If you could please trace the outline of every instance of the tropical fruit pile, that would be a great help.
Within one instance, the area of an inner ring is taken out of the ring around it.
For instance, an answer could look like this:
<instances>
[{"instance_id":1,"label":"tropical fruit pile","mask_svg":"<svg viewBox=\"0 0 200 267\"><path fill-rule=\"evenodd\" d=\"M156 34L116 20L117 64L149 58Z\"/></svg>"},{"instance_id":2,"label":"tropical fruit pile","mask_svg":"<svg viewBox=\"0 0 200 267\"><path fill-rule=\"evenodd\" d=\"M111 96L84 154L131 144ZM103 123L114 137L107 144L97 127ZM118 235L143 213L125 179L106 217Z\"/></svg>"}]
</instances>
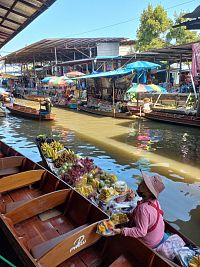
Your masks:
<instances>
[{"instance_id":1,"label":"tropical fruit pile","mask_svg":"<svg viewBox=\"0 0 200 267\"><path fill-rule=\"evenodd\" d=\"M126 214L124 213L114 213L116 214L112 214L111 217L111 221L112 221L114 225L127 223L128 222L128 218Z\"/></svg>"},{"instance_id":2,"label":"tropical fruit pile","mask_svg":"<svg viewBox=\"0 0 200 267\"><path fill-rule=\"evenodd\" d=\"M73 164L77 159L77 155L73 151L69 149L65 149L62 153L59 153L57 158L55 159L54 164L56 168L59 168L63 166L65 162L66 163L70 163Z\"/></svg>"},{"instance_id":3,"label":"tropical fruit pile","mask_svg":"<svg viewBox=\"0 0 200 267\"><path fill-rule=\"evenodd\" d=\"M114 226L113 222L110 220L104 220L98 224L97 228L97 232L101 235L106 236L110 235L114 235L114 234L113 230Z\"/></svg>"},{"instance_id":4,"label":"tropical fruit pile","mask_svg":"<svg viewBox=\"0 0 200 267\"><path fill-rule=\"evenodd\" d=\"M52 161L49 165L53 172L57 174L61 178L73 187L80 193L84 196L88 198L93 200L97 205L101 205L103 203L108 204L108 202L114 198L122 196L125 192L123 191L128 191L127 188L126 183L122 182L117 182L117 176L111 173L109 173L96 166L92 160L87 157L84 158L77 155L71 150L64 147L61 143L57 141L43 138L40 143L41 149L43 153L46 158L50 158ZM45 141L49 140L49 142Z\"/></svg>"}]
</instances>

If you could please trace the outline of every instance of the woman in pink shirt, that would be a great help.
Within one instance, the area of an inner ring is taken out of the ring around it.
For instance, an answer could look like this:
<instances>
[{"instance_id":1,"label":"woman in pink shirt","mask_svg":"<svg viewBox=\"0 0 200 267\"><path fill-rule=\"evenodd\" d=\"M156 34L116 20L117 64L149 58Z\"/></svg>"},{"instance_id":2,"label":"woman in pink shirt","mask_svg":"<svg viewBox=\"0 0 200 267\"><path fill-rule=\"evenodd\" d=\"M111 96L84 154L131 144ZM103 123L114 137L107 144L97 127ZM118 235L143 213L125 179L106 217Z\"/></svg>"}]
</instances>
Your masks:
<instances>
[{"instance_id":1,"label":"woman in pink shirt","mask_svg":"<svg viewBox=\"0 0 200 267\"><path fill-rule=\"evenodd\" d=\"M155 248L164 241L164 227L163 212L160 207L160 205L157 199L158 199L159 194L165 187L159 175L150 176L142 172L143 177L143 181L139 184L137 192L140 197L142 197L142 200L138 202L138 205L130 216L130 227L126 227L121 229L112 229L117 234L121 234L125 236L129 236L140 239L151 248Z\"/></svg>"}]
</instances>

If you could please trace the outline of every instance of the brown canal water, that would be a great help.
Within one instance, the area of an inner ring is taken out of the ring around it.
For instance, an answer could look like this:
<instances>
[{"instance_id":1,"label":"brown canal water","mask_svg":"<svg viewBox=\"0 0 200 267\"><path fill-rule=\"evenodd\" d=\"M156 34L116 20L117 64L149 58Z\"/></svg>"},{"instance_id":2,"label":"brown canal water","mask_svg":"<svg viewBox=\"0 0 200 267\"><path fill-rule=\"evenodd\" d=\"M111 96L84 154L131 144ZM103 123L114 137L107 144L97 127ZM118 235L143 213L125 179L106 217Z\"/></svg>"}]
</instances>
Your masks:
<instances>
[{"instance_id":1,"label":"brown canal water","mask_svg":"<svg viewBox=\"0 0 200 267\"><path fill-rule=\"evenodd\" d=\"M39 122L31 120L9 116L5 118L0 118L0 138L5 142L36 162L40 161L41 159L34 141L37 134L46 134L64 142L66 145L80 155L87 156L93 159L95 164L107 171L111 172L117 175L119 180L125 180L132 189L136 190L137 186L141 179L140 168L150 174L157 173L161 175L166 187L165 191L160 196L160 202L165 213L165 219L184 234L200 245L200 233L199 229L200 221L200 150L199 129L160 123L140 119L124 120L95 116L93 116L75 111L53 108L53 112L56 113L57 118L55 122ZM27 103L31 106L39 106L38 103L22 101L23 104Z\"/></svg>"}]
</instances>

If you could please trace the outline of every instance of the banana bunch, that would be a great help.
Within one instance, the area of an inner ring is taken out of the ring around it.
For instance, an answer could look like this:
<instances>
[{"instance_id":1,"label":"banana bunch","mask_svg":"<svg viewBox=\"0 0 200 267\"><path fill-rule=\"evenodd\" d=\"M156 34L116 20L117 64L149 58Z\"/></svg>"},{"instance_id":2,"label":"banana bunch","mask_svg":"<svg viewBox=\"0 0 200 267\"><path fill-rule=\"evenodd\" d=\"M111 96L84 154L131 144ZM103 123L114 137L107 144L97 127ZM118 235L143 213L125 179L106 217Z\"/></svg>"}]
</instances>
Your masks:
<instances>
[{"instance_id":1,"label":"banana bunch","mask_svg":"<svg viewBox=\"0 0 200 267\"><path fill-rule=\"evenodd\" d=\"M189 267L200 267L200 255L199 255L192 257L192 258L189 263Z\"/></svg>"},{"instance_id":2,"label":"banana bunch","mask_svg":"<svg viewBox=\"0 0 200 267\"><path fill-rule=\"evenodd\" d=\"M60 156L60 154L57 149L56 149L52 146L50 146L52 145L45 142L41 145L41 147L42 151L45 157L46 156L48 158L52 158L54 162L59 156Z\"/></svg>"},{"instance_id":3,"label":"banana bunch","mask_svg":"<svg viewBox=\"0 0 200 267\"><path fill-rule=\"evenodd\" d=\"M54 149L58 151L64 149L64 145L57 141L54 141L50 143L50 146Z\"/></svg>"},{"instance_id":4,"label":"banana bunch","mask_svg":"<svg viewBox=\"0 0 200 267\"><path fill-rule=\"evenodd\" d=\"M50 149L50 144L49 144L46 142L45 142L41 144L41 148L43 153L45 154L47 151L48 150Z\"/></svg>"},{"instance_id":5,"label":"banana bunch","mask_svg":"<svg viewBox=\"0 0 200 267\"><path fill-rule=\"evenodd\" d=\"M48 149L46 152L46 157L50 158L54 161L59 157L59 153L55 150L51 148L52 149Z\"/></svg>"},{"instance_id":6,"label":"banana bunch","mask_svg":"<svg viewBox=\"0 0 200 267\"><path fill-rule=\"evenodd\" d=\"M91 194L93 193L93 187L91 185L87 185L85 186L84 186L76 188L77 191L82 195L86 197L87 197Z\"/></svg>"},{"instance_id":7,"label":"banana bunch","mask_svg":"<svg viewBox=\"0 0 200 267\"><path fill-rule=\"evenodd\" d=\"M99 194L99 199L105 202L107 202L113 197L119 194L118 193L115 189L111 188L113 187L108 188L104 187L101 191L100 196Z\"/></svg>"},{"instance_id":8,"label":"banana bunch","mask_svg":"<svg viewBox=\"0 0 200 267\"><path fill-rule=\"evenodd\" d=\"M95 178L96 179L93 179L91 183L93 188L98 189L100 184L100 181L99 180Z\"/></svg>"}]
</instances>

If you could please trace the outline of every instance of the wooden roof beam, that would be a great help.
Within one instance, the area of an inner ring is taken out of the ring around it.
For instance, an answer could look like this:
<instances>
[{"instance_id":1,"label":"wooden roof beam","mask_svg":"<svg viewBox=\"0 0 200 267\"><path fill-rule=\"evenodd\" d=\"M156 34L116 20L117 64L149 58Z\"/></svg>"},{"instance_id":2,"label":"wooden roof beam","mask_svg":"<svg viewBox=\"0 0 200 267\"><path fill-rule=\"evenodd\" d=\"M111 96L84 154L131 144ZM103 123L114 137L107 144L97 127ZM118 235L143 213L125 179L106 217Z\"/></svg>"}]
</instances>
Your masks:
<instances>
[{"instance_id":1,"label":"wooden roof beam","mask_svg":"<svg viewBox=\"0 0 200 267\"><path fill-rule=\"evenodd\" d=\"M23 0L19 0L17 1L27 6L36 10L38 10L38 7L35 5L29 2L27 2Z\"/></svg>"},{"instance_id":2,"label":"wooden roof beam","mask_svg":"<svg viewBox=\"0 0 200 267\"><path fill-rule=\"evenodd\" d=\"M30 17L26 15L12 9L13 6L14 8L14 6L17 2L17 0L13 3L12 7L9 8L4 6L0 4L0 8L1 8L8 11L9 12L11 12L15 14L23 17L27 19ZM7 13L5 17L9 14Z\"/></svg>"},{"instance_id":3,"label":"wooden roof beam","mask_svg":"<svg viewBox=\"0 0 200 267\"><path fill-rule=\"evenodd\" d=\"M20 26L24 23L20 23L8 18L3 17L5 16L0 16L0 18L4 20L5 22L6 20L10 22L18 25ZM1 21L1 23L2 23L2 22Z\"/></svg>"},{"instance_id":4,"label":"wooden roof beam","mask_svg":"<svg viewBox=\"0 0 200 267\"><path fill-rule=\"evenodd\" d=\"M0 34L6 36L4 37L8 37L10 35L4 32L0 31Z\"/></svg>"},{"instance_id":5,"label":"wooden roof beam","mask_svg":"<svg viewBox=\"0 0 200 267\"><path fill-rule=\"evenodd\" d=\"M0 27L2 27L6 29L12 30L13 31L17 30L15 29L10 27L0 24Z\"/></svg>"}]
</instances>

